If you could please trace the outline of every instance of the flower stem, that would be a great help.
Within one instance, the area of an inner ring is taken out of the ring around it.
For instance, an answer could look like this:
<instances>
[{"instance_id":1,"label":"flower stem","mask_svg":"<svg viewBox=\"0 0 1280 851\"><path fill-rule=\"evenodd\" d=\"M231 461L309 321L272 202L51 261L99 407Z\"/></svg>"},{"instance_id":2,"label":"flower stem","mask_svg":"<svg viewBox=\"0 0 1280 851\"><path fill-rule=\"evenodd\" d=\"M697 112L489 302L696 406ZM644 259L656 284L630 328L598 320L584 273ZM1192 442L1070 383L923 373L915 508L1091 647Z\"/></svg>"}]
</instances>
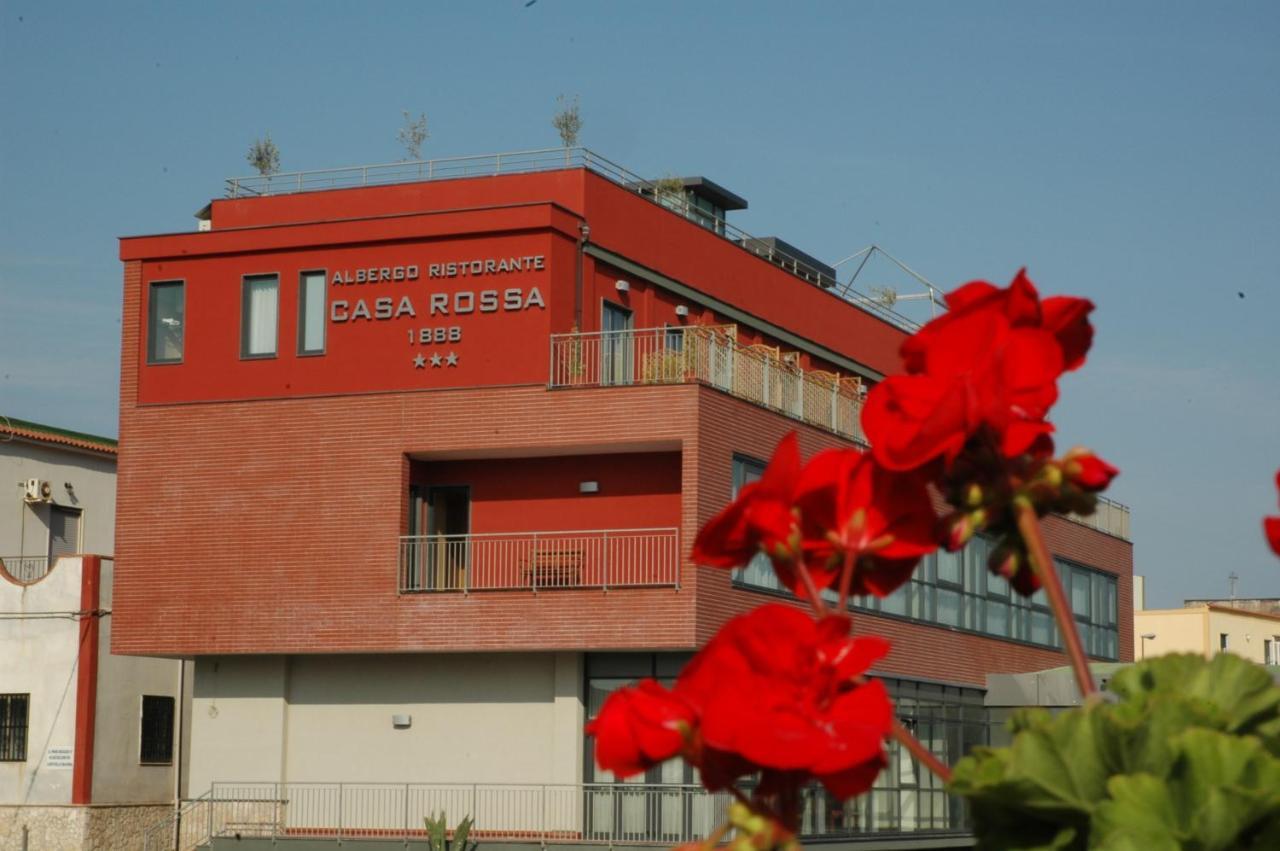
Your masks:
<instances>
[{"instance_id":1,"label":"flower stem","mask_svg":"<svg viewBox=\"0 0 1280 851\"><path fill-rule=\"evenodd\" d=\"M935 775L945 783L949 783L951 778L951 769L943 763L916 738L896 717L893 721L892 733L894 738L901 744L918 760L922 763Z\"/></svg>"},{"instance_id":2,"label":"flower stem","mask_svg":"<svg viewBox=\"0 0 1280 851\"><path fill-rule=\"evenodd\" d=\"M1021 498L1016 498L1013 503L1018 527L1042 586L1044 588L1063 639L1064 647L1070 661L1082 698L1087 698L1096 693L1096 688L1070 606L1052 558L1044 541L1039 522L1034 508L1030 502Z\"/></svg>"},{"instance_id":3,"label":"flower stem","mask_svg":"<svg viewBox=\"0 0 1280 851\"><path fill-rule=\"evenodd\" d=\"M810 599L811 604L819 618L825 617L828 613L827 609L815 584L806 566L804 564L802 559L796 563L797 570L804 584L806 592Z\"/></svg>"},{"instance_id":4,"label":"flower stem","mask_svg":"<svg viewBox=\"0 0 1280 851\"><path fill-rule=\"evenodd\" d=\"M852 581L855 553L850 547L845 553L844 562L839 583L839 604L841 613L846 613L848 609L848 600Z\"/></svg>"}]
</instances>

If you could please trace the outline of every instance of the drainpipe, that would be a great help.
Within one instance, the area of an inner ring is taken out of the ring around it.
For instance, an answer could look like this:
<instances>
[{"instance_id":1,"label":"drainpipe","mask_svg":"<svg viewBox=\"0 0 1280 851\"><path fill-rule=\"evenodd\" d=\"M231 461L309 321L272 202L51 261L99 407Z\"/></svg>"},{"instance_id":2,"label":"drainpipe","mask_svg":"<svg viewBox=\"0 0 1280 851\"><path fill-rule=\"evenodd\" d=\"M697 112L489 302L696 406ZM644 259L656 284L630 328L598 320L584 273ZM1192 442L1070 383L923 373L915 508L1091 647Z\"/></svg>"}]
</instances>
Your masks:
<instances>
[{"instance_id":1,"label":"drainpipe","mask_svg":"<svg viewBox=\"0 0 1280 851\"><path fill-rule=\"evenodd\" d=\"M186 659L179 659L178 689L177 698L175 702L177 722L176 737L174 755L174 784L175 828L174 851L181 851L181 810L182 806L181 791L183 763L182 759L184 715L185 673Z\"/></svg>"},{"instance_id":2,"label":"drainpipe","mask_svg":"<svg viewBox=\"0 0 1280 851\"><path fill-rule=\"evenodd\" d=\"M574 330L583 331L584 283L583 279L584 271L584 250L590 235L590 226L583 222L580 226L580 237L577 244L575 272L574 311Z\"/></svg>"}]
</instances>

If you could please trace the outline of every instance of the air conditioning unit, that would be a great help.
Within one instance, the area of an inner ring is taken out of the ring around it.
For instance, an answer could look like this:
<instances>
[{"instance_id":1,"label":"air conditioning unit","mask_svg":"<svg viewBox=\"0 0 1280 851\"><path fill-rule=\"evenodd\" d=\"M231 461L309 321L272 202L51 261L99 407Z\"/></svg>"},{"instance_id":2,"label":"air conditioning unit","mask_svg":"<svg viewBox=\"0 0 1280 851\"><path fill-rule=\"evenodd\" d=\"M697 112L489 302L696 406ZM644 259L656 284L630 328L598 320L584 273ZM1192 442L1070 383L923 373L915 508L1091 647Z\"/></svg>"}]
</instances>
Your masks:
<instances>
[{"instance_id":1,"label":"air conditioning unit","mask_svg":"<svg viewBox=\"0 0 1280 851\"><path fill-rule=\"evenodd\" d=\"M52 499L52 486L48 481L35 478L26 479L25 490L25 501L30 502L50 502Z\"/></svg>"}]
</instances>

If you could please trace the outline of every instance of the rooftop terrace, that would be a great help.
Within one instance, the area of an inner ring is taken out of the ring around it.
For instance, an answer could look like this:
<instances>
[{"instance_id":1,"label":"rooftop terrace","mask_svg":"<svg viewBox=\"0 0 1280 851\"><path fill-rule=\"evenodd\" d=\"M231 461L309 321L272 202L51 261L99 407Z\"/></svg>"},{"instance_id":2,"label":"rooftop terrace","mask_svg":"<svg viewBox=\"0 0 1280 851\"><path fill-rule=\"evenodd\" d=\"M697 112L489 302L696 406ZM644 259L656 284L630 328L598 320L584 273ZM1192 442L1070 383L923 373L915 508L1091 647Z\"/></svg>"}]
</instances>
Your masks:
<instances>
[{"instance_id":1,"label":"rooftop terrace","mask_svg":"<svg viewBox=\"0 0 1280 851\"><path fill-rule=\"evenodd\" d=\"M224 194L231 199L281 195L350 188L584 168L703 227L810 284L824 288L857 307L909 333L919 327L917 322L890 307L883 295L875 298L854 288L853 283L871 255L882 250L872 245L831 266L775 237L756 237L728 223L715 206L698 204L699 197L707 194L708 188L737 201L718 209L733 209L745 206L746 201L703 178L645 178L581 146L375 164L332 169L301 171L228 178ZM941 294L931 283L889 255L884 254L920 285L923 292L896 296L897 300L925 299L941 308ZM847 262L858 263L851 279L843 284L836 275L836 267Z\"/></svg>"}]
</instances>

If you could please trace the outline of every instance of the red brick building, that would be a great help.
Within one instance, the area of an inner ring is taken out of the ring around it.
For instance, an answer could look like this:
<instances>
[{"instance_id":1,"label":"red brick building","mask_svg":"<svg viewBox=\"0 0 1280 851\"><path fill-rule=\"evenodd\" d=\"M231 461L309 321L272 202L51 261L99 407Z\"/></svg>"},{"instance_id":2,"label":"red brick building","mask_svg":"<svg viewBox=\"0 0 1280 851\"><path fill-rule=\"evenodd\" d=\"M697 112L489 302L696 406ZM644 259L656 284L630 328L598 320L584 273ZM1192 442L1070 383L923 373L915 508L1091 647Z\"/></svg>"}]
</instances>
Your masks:
<instances>
[{"instance_id":1,"label":"red brick building","mask_svg":"<svg viewBox=\"0 0 1280 851\"><path fill-rule=\"evenodd\" d=\"M639 817L664 839L696 826L687 802L678 818L647 797L638 810L596 800L609 779L593 769L580 727L610 688L644 673L667 677L729 617L780 595L758 565L735 574L693 566L687 556L695 530L756 474L780 437L796 429L805 454L858 439L861 394L895 366L906 320L842 291L832 270L779 240L742 235L724 220L746 201L703 178L648 183L587 152L569 150L234 181L203 213L201 231L123 238L124 295L114 652L196 659L190 766L193 793L227 781L538 785L589 792L556 830L609 837ZM929 559L909 587L885 601L857 600L856 630L889 636L895 648L880 668L922 736L950 758L985 735L980 695L986 673L1040 670L1061 662L1044 601L1020 602L983 569L981 540L966 553ZM1051 517L1046 524L1091 651L1101 659L1130 659L1132 555L1122 506L1086 523ZM878 791L856 807L815 800L811 828L825 832L959 828L960 813L897 753ZM646 779L655 796L693 777L680 766ZM469 807L484 829L483 803Z\"/></svg>"}]
</instances>

